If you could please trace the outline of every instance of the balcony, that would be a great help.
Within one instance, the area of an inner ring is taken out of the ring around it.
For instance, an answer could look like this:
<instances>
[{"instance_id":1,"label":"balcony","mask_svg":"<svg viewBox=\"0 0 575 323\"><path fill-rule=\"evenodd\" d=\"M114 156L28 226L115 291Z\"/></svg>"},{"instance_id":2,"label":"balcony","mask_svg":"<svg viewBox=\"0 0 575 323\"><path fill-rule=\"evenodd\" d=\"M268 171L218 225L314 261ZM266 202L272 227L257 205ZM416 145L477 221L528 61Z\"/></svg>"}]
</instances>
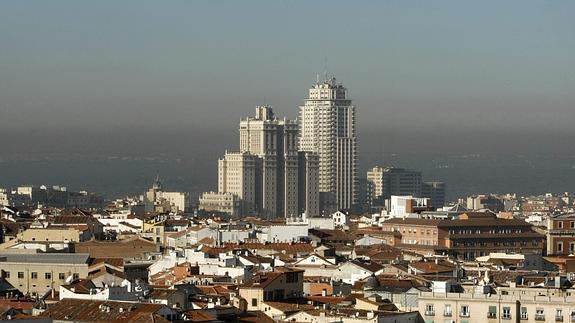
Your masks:
<instances>
[{"instance_id":1,"label":"balcony","mask_svg":"<svg viewBox=\"0 0 575 323\"><path fill-rule=\"evenodd\" d=\"M452 317L452 312L444 312L443 316L444 315L446 317Z\"/></svg>"},{"instance_id":2,"label":"balcony","mask_svg":"<svg viewBox=\"0 0 575 323\"><path fill-rule=\"evenodd\" d=\"M490 319L496 319L497 317L496 313L494 313L488 312L487 314L487 318Z\"/></svg>"},{"instance_id":3,"label":"balcony","mask_svg":"<svg viewBox=\"0 0 575 323\"><path fill-rule=\"evenodd\" d=\"M545 321L545 315L543 314L536 314L535 317L535 321Z\"/></svg>"},{"instance_id":4,"label":"balcony","mask_svg":"<svg viewBox=\"0 0 575 323\"><path fill-rule=\"evenodd\" d=\"M556 316L555 319L556 322L562 322L564 321L564 317L562 315L560 316Z\"/></svg>"},{"instance_id":5,"label":"balcony","mask_svg":"<svg viewBox=\"0 0 575 323\"><path fill-rule=\"evenodd\" d=\"M425 315L428 316L435 316L435 312L433 311L425 311Z\"/></svg>"},{"instance_id":6,"label":"balcony","mask_svg":"<svg viewBox=\"0 0 575 323\"><path fill-rule=\"evenodd\" d=\"M505 320L511 320L511 316L510 314L506 315L504 315L506 314L502 315L502 319Z\"/></svg>"},{"instance_id":7,"label":"balcony","mask_svg":"<svg viewBox=\"0 0 575 323\"><path fill-rule=\"evenodd\" d=\"M571 315L570 321L573 322L575 322L575 315Z\"/></svg>"},{"instance_id":8,"label":"balcony","mask_svg":"<svg viewBox=\"0 0 575 323\"><path fill-rule=\"evenodd\" d=\"M461 312L460 315L460 317L470 317L470 313L468 312Z\"/></svg>"}]
</instances>

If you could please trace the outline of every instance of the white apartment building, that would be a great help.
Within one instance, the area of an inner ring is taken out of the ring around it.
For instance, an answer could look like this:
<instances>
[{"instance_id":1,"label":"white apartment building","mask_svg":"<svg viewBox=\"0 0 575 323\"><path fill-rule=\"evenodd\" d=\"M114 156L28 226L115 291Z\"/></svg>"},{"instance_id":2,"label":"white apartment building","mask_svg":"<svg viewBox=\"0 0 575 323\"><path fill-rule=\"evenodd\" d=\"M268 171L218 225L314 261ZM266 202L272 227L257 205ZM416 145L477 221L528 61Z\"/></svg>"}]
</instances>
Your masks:
<instances>
[{"instance_id":1,"label":"white apartment building","mask_svg":"<svg viewBox=\"0 0 575 323\"><path fill-rule=\"evenodd\" d=\"M336 82L335 78L315 83L309 90L309 96L299 108L299 124L300 128L299 139L300 150L317 153L319 157L319 185L321 209L330 213L338 209L350 209L357 201L357 147L355 107L347 97L347 89L341 84Z\"/></svg>"},{"instance_id":2,"label":"white apartment building","mask_svg":"<svg viewBox=\"0 0 575 323\"><path fill-rule=\"evenodd\" d=\"M436 292L420 292L418 298L418 306L421 314L426 322L474 323L491 322L523 322L527 323L534 322L575 322L575 299L573 290L564 290L552 288L507 287L499 288L493 293L487 293L481 289L485 286L476 286L476 290L470 290L462 293Z\"/></svg>"}]
</instances>

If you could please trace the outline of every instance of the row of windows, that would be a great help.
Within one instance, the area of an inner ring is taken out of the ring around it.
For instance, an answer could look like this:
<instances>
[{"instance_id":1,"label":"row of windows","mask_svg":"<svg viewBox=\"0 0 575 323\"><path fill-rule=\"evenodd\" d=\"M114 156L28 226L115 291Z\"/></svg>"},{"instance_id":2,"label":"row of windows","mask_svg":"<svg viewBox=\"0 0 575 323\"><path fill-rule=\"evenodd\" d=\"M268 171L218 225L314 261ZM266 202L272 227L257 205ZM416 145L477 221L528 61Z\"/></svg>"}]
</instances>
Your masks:
<instances>
[{"instance_id":1,"label":"row of windows","mask_svg":"<svg viewBox=\"0 0 575 323\"><path fill-rule=\"evenodd\" d=\"M491 243L488 243L484 241L475 242L471 241L459 242L461 241L454 241L453 244L454 247L463 246L468 247L481 246L483 247L488 245L499 246L517 246L515 245L523 246L527 246L527 241L502 241L504 242L495 241ZM534 240L532 242L533 247L534 246L538 246L538 241Z\"/></svg>"},{"instance_id":2,"label":"row of windows","mask_svg":"<svg viewBox=\"0 0 575 323\"><path fill-rule=\"evenodd\" d=\"M557 221L557 228L562 229L564 228L563 221ZM569 221L570 223L570 227L571 229L575 229L575 221Z\"/></svg>"},{"instance_id":3,"label":"row of windows","mask_svg":"<svg viewBox=\"0 0 575 323\"><path fill-rule=\"evenodd\" d=\"M11 277L11 275L9 271L2 271L2 277L7 279ZM38 279L38 272L30 272L30 279ZM52 273L50 272L45 272L44 275L44 279L52 279ZM20 279L24 279L25 277L25 273L23 272L17 272L17 278ZM58 273L58 279L61 280L65 280L66 278L66 274L64 273ZM78 273L74 273L73 275L73 279L77 279L79 278L79 274Z\"/></svg>"},{"instance_id":4,"label":"row of windows","mask_svg":"<svg viewBox=\"0 0 575 323\"><path fill-rule=\"evenodd\" d=\"M478 228L476 229L450 229L448 234L483 234L487 233L492 234L504 234L519 233L523 233L524 231L523 229L519 228L512 229L508 228L498 229L494 229L492 228L488 230L483 230Z\"/></svg>"},{"instance_id":5,"label":"row of windows","mask_svg":"<svg viewBox=\"0 0 575 323\"><path fill-rule=\"evenodd\" d=\"M459 317L470 317L470 310L469 305L461 305L459 309ZM436 316L434 304L426 304L425 311L425 316ZM511 307L505 306L502 307L501 318L506 319L511 319ZM497 318L497 306L490 306L486 316L491 319L493 318ZM445 304L442 315L450 318L453 314L451 304Z\"/></svg>"},{"instance_id":6,"label":"row of windows","mask_svg":"<svg viewBox=\"0 0 575 323\"><path fill-rule=\"evenodd\" d=\"M569 242L569 252L571 253L575 252L575 242ZM563 252L563 242L559 241L561 242L557 242L557 252Z\"/></svg>"}]
</instances>

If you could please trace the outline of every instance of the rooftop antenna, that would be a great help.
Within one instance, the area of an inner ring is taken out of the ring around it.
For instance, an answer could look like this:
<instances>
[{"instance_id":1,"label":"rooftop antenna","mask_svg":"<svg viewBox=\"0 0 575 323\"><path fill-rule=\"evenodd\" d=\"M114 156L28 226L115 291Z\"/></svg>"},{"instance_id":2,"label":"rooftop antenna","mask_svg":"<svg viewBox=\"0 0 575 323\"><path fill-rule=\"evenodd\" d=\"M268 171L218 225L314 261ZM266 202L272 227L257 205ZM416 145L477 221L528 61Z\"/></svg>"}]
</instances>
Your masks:
<instances>
[{"instance_id":1,"label":"rooftop antenna","mask_svg":"<svg viewBox=\"0 0 575 323\"><path fill-rule=\"evenodd\" d=\"M327 57L328 56L324 57L324 82L327 82L328 78L327 80L328 70L328 62Z\"/></svg>"}]
</instances>

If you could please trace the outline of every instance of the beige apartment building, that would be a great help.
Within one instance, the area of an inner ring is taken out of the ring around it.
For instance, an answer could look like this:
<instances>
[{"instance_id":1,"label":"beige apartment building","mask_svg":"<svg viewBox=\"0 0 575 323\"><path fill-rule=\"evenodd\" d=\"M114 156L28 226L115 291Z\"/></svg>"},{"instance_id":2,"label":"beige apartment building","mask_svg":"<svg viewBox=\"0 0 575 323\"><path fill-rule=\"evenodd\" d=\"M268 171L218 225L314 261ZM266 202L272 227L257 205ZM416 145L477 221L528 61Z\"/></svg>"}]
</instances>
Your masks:
<instances>
[{"instance_id":1,"label":"beige apartment building","mask_svg":"<svg viewBox=\"0 0 575 323\"><path fill-rule=\"evenodd\" d=\"M231 193L209 192L204 192L199 199L199 204L198 208L205 211L210 212L220 212L227 213L234 217L239 216L240 206L240 199L236 195Z\"/></svg>"},{"instance_id":2,"label":"beige apartment building","mask_svg":"<svg viewBox=\"0 0 575 323\"><path fill-rule=\"evenodd\" d=\"M41 296L53 288L58 290L59 286L65 284L67 279L74 279L85 278L88 276L89 254L51 253L45 254L0 254L0 272L2 277L21 292L24 294L38 294Z\"/></svg>"},{"instance_id":3,"label":"beige apartment building","mask_svg":"<svg viewBox=\"0 0 575 323\"><path fill-rule=\"evenodd\" d=\"M224 158L219 160L218 169L218 194L232 194L240 200L240 215L252 215L256 214L264 218L271 218L296 216L304 212L309 216L319 216L319 161L316 154L298 151L298 123L287 119L279 119L274 116L272 106L257 106L255 117L244 118L240 122L240 145L238 152L226 152ZM204 193L202 204L222 204L224 196L213 193Z\"/></svg>"},{"instance_id":4,"label":"beige apartment building","mask_svg":"<svg viewBox=\"0 0 575 323\"><path fill-rule=\"evenodd\" d=\"M498 288L494 294L471 291L460 293L430 292L420 292L418 302L419 311L427 323L504 323L508 322L537 323L575 322L575 290L569 290L534 288Z\"/></svg>"},{"instance_id":5,"label":"beige apartment building","mask_svg":"<svg viewBox=\"0 0 575 323\"><path fill-rule=\"evenodd\" d=\"M234 152L226 152L223 158L218 161L218 192L235 194L241 200L240 205L240 211L241 215L254 214L256 211L256 157L248 153Z\"/></svg>"}]
</instances>

